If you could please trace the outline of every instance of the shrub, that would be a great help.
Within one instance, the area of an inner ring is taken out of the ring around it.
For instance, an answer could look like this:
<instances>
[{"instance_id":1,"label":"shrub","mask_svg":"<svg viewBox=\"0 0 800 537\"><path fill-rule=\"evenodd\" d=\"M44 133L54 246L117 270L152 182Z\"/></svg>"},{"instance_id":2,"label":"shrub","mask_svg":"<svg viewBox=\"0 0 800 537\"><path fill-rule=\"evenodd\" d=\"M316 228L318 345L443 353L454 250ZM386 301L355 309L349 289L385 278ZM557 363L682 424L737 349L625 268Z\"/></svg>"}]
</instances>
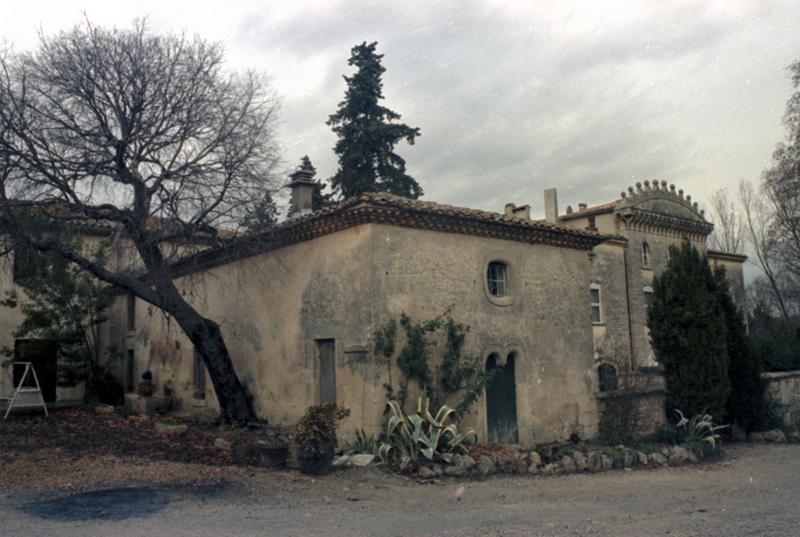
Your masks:
<instances>
[{"instance_id":1,"label":"shrub","mask_svg":"<svg viewBox=\"0 0 800 537\"><path fill-rule=\"evenodd\" d=\"M788 320L772 315L768 306L763 303L759 303L754 307L749 320L750 333L749 337L750 345L764 371L787 371L800 369L800 329L796 317Z\"/></svg>"},{"instance_id":2,"label":"shrub","mask_svg":"<svg viewBox=\"0 0 800 537\"><path fill-rule=\"evenodd\" d=\"M141 380L137 386L137 394L142 397L151 397L155 392L155 386L152 380Z\"/></svg>"},{"instance_id":3,"label":"shrub","mask_svg":"<svg viewBox=\"0 0 800 537\"><path fill-rule=\"evenodd\" d=\"M416 414L406 415L397 401L389 401L387 405L389 412L384 441L379 448L379 455L384 464L398 467L402 470L418 466L420 462L452 462L454 455L458 453L466 453L466 442L468 438L477 436L473 429L459 432L456 423L449 423L455 410L444 404L435 415L430 413L428 398L419 398Z\"/></svg>"},{"instance_id":4,"label":"shrub","mask_svg":"<svg viewBox=\"0 0 800 537\"><path fill-rule=\"evenodd\" d=\"M321 459L332 458L337 448L336 426L339 421L347 417L350 413L349 409L342 408L332 403L326 403L321 405L309 407L304 416L298 423L295 430L295 440L299 449L299 457L310 459Z\"/></svg>"},{"instance_id":5,"label":"shrub","mask_svg":"<svg viewBox=\"0 0 800 537\"><path fill-rule=\"evenodd\" d=\"M117 405L124 403L124 388L117 378L105 367L95 364L94 363L86 380L86 397L88 401L96 401L104 404Z\"/></svg>"}]
</instances>

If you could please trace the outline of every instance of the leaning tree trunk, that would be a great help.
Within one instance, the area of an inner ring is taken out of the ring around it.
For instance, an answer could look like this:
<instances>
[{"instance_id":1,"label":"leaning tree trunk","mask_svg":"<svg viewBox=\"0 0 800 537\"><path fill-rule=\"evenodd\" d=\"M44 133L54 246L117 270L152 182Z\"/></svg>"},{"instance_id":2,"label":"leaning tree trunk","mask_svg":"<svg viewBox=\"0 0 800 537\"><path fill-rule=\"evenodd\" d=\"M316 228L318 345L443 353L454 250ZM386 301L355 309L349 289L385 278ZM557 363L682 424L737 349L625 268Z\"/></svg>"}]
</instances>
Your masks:
<instances>
[{"instance_id":1,"label":"leaning tree trunk","mask_svg":"<svg viewBox=\"0 0 800 537\"><path fill-rule=\"evenodd\" d=\"M144 248L138 248L149 270L149 276L157 291L160 301L159 307L173 317L192 343L202 358L213 384L220 408L220 420L226 424L244 424L256 421L256 417L252 409L243 386L236 374L231 358L218 324L202 315L182 297L173 280L168 267L157 247L148 246Z\"/></svg>"},{"instance_id":2,"label":"leaning tree trunk","mask_svg":"<svg viewBox=\"0 0 800 537\"><path fill-rule=\"evenodd\" d=\"M228 350L223 338L218 324L211 320L203 317L191 308L189 312L185 312L173 316L187 335L202 358L213 384L220 408L220 418L223 423L243 425L257 420L244 389L236 373Z\"/></svg>"}]
</instances>

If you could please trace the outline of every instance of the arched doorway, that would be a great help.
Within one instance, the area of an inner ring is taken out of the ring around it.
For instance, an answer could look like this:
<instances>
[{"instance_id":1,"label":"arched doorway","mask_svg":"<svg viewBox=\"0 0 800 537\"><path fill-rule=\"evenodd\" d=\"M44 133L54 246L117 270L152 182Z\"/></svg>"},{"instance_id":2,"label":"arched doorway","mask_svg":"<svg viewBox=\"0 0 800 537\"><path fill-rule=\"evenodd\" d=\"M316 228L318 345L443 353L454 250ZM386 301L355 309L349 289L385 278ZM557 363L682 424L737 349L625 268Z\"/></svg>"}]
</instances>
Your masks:
<instances>
[{"instance_id":1,"label":"arched doorway","mask_svg":"<svg viewBox=\"0 0 800 537\"><path fill-rule=\"evenodd\" d=\"M515 362L516 355L512 353L508 355L505 365L499 364L499 356L493 352L486 361L486 373L497 370L492 380L487 386L486 391L487 425L488 439L489 443L514 444L518 442L515 377Z\"/></svg>"}]
</instances>

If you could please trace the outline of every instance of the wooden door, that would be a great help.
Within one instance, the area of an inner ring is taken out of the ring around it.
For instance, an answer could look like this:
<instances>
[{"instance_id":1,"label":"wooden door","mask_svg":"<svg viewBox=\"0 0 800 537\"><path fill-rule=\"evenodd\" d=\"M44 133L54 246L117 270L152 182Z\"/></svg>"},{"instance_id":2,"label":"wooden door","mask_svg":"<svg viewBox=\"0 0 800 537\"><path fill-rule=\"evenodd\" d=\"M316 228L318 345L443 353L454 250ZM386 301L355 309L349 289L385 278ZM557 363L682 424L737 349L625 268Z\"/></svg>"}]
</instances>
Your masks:
<instances>
[{"instance_id":1,"label":"wooden door","mask_svg":"<svg viewBox=\"0 0 800 537\"><path fill-rule=\"evenodd\" d=\"M487 359L486 372L496 371L492 380L487 386L486 391L487 425L489 443L514 444L518 442L515 378L515 358L514 354L509 355L505 365L498 364L498 356L494 354Z\"/></svg>"},{"instance_id":2,"label":"wooden door","mask_svg":"<svg viewBox=\"0 0 800 537\"><path fill-rule=\"evenodd\" d=\"M335 346L335 340L331 339L317 340L319 355L320 400L321 403L336 403Z\"/></svg>"}]
</instances>

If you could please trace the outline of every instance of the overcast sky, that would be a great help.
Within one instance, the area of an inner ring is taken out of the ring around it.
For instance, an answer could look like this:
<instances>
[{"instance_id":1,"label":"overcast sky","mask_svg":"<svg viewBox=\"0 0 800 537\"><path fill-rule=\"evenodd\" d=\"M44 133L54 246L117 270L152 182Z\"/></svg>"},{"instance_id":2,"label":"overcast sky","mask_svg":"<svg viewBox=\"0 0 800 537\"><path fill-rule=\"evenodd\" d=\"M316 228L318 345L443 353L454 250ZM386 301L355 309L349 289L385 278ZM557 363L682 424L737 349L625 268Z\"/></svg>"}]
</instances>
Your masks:
<instances>
[{"instance_id":1,"label":"overcast sky","mask_svg":"<svg viewBox=\"0 0 800 537\"><path fill-rule=\"evenodd\" d=\"M768 163L775 144L784 138L781 118L791 86L784 67L800 56L800 1L640 2L509 2L470 0L458 2L410 1L207 1L13 0L14 10L6 9L0 23L0 35L20 49L35 48L39 29L49 34L81 22L84 11L95 24L125 26L136 17L147 16L154 32L191 32L224 43L232 69L255 68L269 74L283 101L280 138L287 167L308 153L323 178L335 173L334 136L325 122L342 98L350 48L363 41L378 41L387 71L384 77L385 104L403 115L402 121L422 130L416 144L395 148L407 160L408 170L425 189L425 199L497 211L507 202L530 203L537 215L543 214L542 189L557 186L560 205L609 201L634 182L653 177L674 182L702 203L719 187L733 187L741 178L757 180Z\"/></svg>"}]
</instances>

